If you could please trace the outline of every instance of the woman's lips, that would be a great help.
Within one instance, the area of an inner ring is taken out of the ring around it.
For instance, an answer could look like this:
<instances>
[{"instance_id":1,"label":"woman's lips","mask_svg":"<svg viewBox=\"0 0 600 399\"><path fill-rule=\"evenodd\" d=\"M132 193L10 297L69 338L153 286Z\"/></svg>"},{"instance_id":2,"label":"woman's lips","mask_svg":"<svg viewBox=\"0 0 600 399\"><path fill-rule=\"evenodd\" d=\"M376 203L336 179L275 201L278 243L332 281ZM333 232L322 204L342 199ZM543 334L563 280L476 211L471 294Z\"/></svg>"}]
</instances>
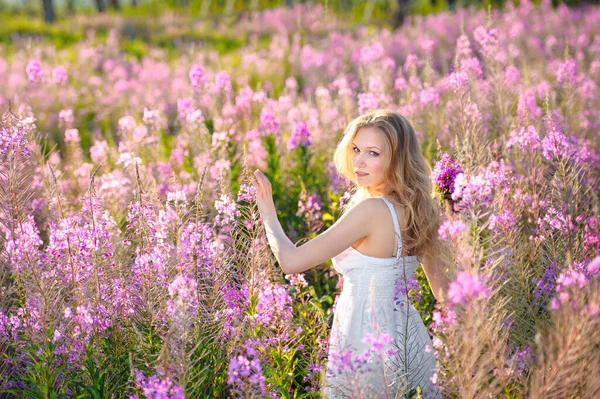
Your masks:
<instances>
[{"instance_id":1,"label":"woman's lips","mask_svg":"<svg viewBox=\"0 0 600 399\"><path fill-rule=\"evenodd\" d=\"M368 173L359 172L355 172L355 175L358 177L363 177L368 175Z\"/></svg>"}]
</instances>

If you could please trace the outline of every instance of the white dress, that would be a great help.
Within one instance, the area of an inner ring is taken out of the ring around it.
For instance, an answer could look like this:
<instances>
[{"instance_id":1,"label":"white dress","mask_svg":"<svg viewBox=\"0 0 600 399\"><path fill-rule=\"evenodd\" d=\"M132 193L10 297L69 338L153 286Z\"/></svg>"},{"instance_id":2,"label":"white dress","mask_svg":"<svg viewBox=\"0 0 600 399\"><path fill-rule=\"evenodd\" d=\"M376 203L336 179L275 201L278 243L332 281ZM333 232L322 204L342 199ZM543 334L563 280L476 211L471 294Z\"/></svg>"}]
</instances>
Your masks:
<instances>
[{"instance_id":1,"label":"white dress","mask_svg":"<svg viewBox=\"0 0 600 399\"><path fill-rule=\"evenodd\" d=\"M402 291L405 282L412 280L419 263L416 256L402 256L402 239L397 215L393 204L385 198L380 197L388 206L392 215L397 239L397 255L391 258L378 258L365 255L350 247L333 259L334 269L343 275L343 289L337 300L330 337L329 352L324 390L325 397L333 398L404 398L420 385L424 398L441 398L439 388L430 382L437 362L431 348L432 342L418 312L407 299L406 290ZM391 341L385 348L372 347L373 341L362 342L369 333L371 338L389 334Z\"/></svg>"}]
</instances>

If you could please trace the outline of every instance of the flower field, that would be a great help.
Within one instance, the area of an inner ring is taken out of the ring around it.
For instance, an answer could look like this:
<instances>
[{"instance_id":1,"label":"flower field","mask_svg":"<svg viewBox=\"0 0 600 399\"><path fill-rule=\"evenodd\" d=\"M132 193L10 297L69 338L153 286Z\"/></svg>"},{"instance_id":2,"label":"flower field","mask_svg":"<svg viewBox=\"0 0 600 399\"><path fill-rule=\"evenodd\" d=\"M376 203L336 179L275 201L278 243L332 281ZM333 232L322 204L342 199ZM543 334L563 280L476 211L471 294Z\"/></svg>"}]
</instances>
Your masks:
<instances>
[{"instance_id":1,"label":"flower field","mask_svg":"<svg viewBox=\"0 0 600 399\"><path fill-rule=\"evenodd\" d=\"M297 246L333 225L351 196L352 184L337 174L331 156L349 121L367 110L391 107L410 119L433 171L432 177L445 217L438 234L454 249L447 312L440 311L422 270L396 294L412 301L432 334L438 369L433 379L447 398L600 398L600 139L600 7L553 8L547 0L536 6L527 0L500 10L467 9L410 19L398 32L372 26L351 26L322 7L298 6L251 13L233 24L219 24L214 31L247 41L225 52L183 41L168 49L153 44L139 53L125 47L126 26L115 16L104 17L113 29L100 36L92 27L82 39L64 48L36 40L0 45L0 230L0 398L227 398L231 397L318 398L325 378L330 324L343 281L329 262L302 275L284 276L269 249L247 175L259 167L271 181L280 222ZM360 373L365 357L334 353L338 370ZM388 343L387 337L367 336L372 353L381 353ZM167 31L177 30L181 21L174 17L159 21ZM417 389L403 397L428 397Z\"/></svg>"}]
</instances>

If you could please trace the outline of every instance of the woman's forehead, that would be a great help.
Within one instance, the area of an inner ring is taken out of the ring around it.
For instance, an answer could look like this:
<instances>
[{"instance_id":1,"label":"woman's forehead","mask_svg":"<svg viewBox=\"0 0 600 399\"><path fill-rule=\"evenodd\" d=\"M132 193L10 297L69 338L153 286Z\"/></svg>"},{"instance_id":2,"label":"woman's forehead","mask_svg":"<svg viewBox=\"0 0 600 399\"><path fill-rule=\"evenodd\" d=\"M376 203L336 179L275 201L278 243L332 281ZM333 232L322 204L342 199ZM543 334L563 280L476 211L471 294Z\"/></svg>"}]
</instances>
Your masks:
<instances>
[{"instance_id":1,"label":"woman's forehead","mask_svg":"<svg viewBox=\"0 0 600 399\"><path fill-rule=\"evenodd\" d=\"M383 135L380 130L374 127L361 127L357 132L353 140L355 144L362 146L368 146L372 145L381 148L385 145Z\"/></svg>"}]
</instances>

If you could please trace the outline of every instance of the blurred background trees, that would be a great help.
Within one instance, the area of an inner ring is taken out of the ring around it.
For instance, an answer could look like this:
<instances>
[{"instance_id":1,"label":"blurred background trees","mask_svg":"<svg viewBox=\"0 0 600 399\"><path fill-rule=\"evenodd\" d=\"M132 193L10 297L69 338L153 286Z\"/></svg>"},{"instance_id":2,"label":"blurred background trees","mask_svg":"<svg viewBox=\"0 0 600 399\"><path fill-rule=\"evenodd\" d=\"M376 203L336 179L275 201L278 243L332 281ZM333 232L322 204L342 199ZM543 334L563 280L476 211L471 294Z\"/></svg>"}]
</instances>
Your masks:
<instances>
[{"instance_id":1,"label":"blurred background trees","mask_svg":"<svg viewBox=\"0 0 600 399\"><path fill-rule=\"evenodd\" d=\"M149 44L168 49L172 49L182 42L208 42L220 51L236 47L243 38L231 34L224 38L209 28L220 22L230 23L238 21L249 11L265 10L280 7L293 7L300 4L322 8L335 14L347 23L349 29L357 24L385 26L395 30L404 24L409 16L430 14L462 7L491 8L503 8L508 3L504 0L0 0L0 43L9 44L29 39L49 41L58 48L70 45L88 34L90 28L98 35L103 35L113 28L117 28L122 36L131 40L129 51L138 56L146 51L144 47ZM176 34L164 28L164 24L158 23L158 18L176 18L180 23ZM551 0L554 6L563 3L568 5L599 4L600 0ZM198 27L204 24L204 32L199 32ZM533 0L534 5L542 0ZM107 16L100 19L93 16ZM520 0L510 0L518 4Z\"/></svg>"},{"instance_id":2,"label":"blurred background trees","mask_svg":"<svg viewBox=\"0 0 600 399\"><path fill-rule=\"evenodd\" d=\"M0 0L0 12L4 14L25 14L29 16L40 15L48 23L54 23L56 19L70 16L77 12L90 13L118 12L125 11L132 14L132 9L137 9L133 14L152 14L163 11L172 11L186 13L195 17L212 17L225 16L249 10L273 8L281 6L292 6L297 3L319 4L338 13L348 14L358 22L367 22L374 18L380 18L386 15L389 23L395 27L401 26L406 16L413 14L426 14L443 10L474 5L485 7L503 7L505 0L318 0ZM586 3L600 3L600 0L567 0L562 2L571 5ZM558 4L558 0L552 0L554 4Z\"/></svg>"}]
</instances>

